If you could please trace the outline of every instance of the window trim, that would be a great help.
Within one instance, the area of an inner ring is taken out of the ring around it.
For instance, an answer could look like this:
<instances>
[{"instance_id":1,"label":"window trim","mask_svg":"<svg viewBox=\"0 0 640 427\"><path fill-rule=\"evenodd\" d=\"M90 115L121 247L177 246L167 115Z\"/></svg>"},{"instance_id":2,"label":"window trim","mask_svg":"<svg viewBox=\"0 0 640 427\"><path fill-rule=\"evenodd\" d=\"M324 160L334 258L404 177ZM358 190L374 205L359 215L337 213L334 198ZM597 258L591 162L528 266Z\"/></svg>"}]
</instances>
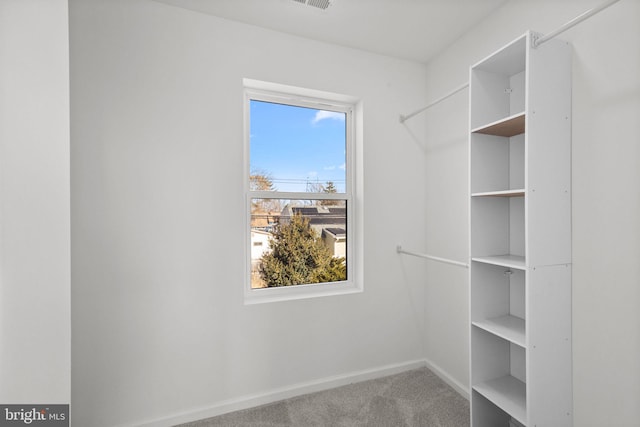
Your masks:
<instances>
[{"instance_id":1,"label":"window trim","mask_svg":"<svg viewBox=\"0 0 640 427\"><path fill-rule=\"evenodd\" d=\"M244 281L244 303L249 304L358 293L363 291L362 280L362 200L362 103L357 98L349 96L291 86L248 79L243 79L244 87L243 107L244 111L244 151L243 186L245 197L245 232ZM299 200L347 200L347 256L348 276L346 281L257 289L251 289L251 200L257 198ZM346 113L346 154L345 193L283 192L273 191L250 191L250 100L255 100Z\"/></svg>"}]
</instances>

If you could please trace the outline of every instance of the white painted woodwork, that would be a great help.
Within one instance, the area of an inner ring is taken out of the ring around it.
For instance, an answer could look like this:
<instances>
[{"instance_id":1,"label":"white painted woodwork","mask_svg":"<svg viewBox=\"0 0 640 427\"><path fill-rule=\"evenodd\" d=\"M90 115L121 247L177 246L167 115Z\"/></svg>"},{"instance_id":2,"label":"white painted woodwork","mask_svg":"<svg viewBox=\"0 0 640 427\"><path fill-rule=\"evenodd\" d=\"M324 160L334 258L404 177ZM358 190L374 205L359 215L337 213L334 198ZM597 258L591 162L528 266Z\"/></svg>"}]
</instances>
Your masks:
<instances>
[{"instance_id":1,"label":"white painted woodwork","mask_svg":"<svg viewBox=\"0 0 640 427\"><path fill-rule=\"evenodd\" d=\"M72 400L71 337L72 282L71 265L72 229L70 154L71 137L70 90L69 0L0 1L0 153L0 403L5 404L67 404ZM6 424L24 424L19 421Z\"/></svg>"}]
</instances>

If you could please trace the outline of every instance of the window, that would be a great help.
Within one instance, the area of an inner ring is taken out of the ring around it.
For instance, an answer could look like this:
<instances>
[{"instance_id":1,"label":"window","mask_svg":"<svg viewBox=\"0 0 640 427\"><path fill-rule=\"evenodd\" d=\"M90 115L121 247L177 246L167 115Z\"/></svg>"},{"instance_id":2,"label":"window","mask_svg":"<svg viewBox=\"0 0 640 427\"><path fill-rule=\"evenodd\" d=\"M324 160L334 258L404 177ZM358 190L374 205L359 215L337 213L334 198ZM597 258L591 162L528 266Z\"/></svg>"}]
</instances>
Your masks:
<instances>
[{"instance_id":1,"label":"window","mask_svg":"<svg viewBox=\"0 0 640 427\"><path fill-rule=\"evenodd\" d=\"M246 302L260 302L359 291L355 278L357 274L355 251L355 175L354 157L355 147L355 120L357 105L353 98L285 86L245 80L245 174L247 201L247 262L245 297Z\"/></svg>"}]
</instances>

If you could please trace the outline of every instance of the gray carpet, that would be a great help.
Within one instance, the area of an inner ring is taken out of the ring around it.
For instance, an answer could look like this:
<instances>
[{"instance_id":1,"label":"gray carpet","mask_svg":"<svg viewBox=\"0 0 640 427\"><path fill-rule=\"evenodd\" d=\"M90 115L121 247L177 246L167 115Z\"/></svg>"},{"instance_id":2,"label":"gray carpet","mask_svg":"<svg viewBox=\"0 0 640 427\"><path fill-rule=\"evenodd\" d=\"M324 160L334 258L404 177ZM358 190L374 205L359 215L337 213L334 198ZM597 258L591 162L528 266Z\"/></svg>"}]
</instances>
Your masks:
<instances>
[{"instance_id":1,"label":"gray carpet","mask_svg":"<svg viewBox=\"0 0 640 427\"><path fill-rule=\"evenodd\" d=\"M279 427L284 426L307 427L349 427L353 426L374 427L456 427L469 426L469 402L425 367L382 378L353 384L333 389L301 396L258 407L227 414L191 423L184 424L179 427Z\"/></svg>"}]
</instances>

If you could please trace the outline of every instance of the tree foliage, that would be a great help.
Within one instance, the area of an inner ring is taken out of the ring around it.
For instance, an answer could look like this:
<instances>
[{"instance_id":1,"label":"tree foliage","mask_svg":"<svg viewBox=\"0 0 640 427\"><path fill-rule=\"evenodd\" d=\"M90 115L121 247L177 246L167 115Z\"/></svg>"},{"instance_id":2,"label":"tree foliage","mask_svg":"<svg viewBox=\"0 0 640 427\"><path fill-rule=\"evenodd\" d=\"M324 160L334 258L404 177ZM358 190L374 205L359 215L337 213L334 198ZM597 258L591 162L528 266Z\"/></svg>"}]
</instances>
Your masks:
<instances>
[{"instance_id":1,"label":"tree foliage","mask_svg":"<svg viewBox=\"0 0 640 427\"><path fill-rule=\"evenodd\" d=\"M346 279L346 267L344 258L334 258L329 250L323 243L309 224L309 220L301 215L297 214L292 216L289 223L277 225L271 244L271 251L263 256L259 271L262 278L268 287L274 287L340 281Z\"/></svg>"},{"instance_id":2,"label":"tree foliage","mask_svg":"<svg viewBox=\"0 0 640 427\"><path fill-rule=\"evenodd\" d=\"M331 181L327 181L326 186L325 184L322 188L322 192L330 194L337 193L337 190L334 183ZM323 200L319 203L323 206L334 206L340 203L336 200Z\"/></svg>"},{"instance_id":3,"label":"tree foliage","mask_svg":"<svg viewBox=\"0 0 640 427\"><path fill-rule=\"evenodd\" d=\"M255 170L250 173L250 191L275 191L276 189L270 174L266 172L258 170ZM251 211L252 215L256 215L273 212L278 212L281 210L280 201L277 199L253 199L252 202Z\"/></svg>"},{"instance_id":4,"label":"tree foliage","mask_svg":"<svg viewBox=\"0 0 640 427\"><path fill-rule=\"evenodd\" d=\"M250 175L250 191L271 191L275 190L272 178L269 174L261 171L253 171Z\"/></svg>"},{"instance_id":5,"label":"tree foliage","mask_svg":"<svg viewBox=\"0 0 640 427\"><path fill-rule=\"evenodd\" d=\"M337 191L337 190L333 181L327 181L326 185L324 186L323 191L326 193L336 193Z\"/></svg>"}]
</instances>

